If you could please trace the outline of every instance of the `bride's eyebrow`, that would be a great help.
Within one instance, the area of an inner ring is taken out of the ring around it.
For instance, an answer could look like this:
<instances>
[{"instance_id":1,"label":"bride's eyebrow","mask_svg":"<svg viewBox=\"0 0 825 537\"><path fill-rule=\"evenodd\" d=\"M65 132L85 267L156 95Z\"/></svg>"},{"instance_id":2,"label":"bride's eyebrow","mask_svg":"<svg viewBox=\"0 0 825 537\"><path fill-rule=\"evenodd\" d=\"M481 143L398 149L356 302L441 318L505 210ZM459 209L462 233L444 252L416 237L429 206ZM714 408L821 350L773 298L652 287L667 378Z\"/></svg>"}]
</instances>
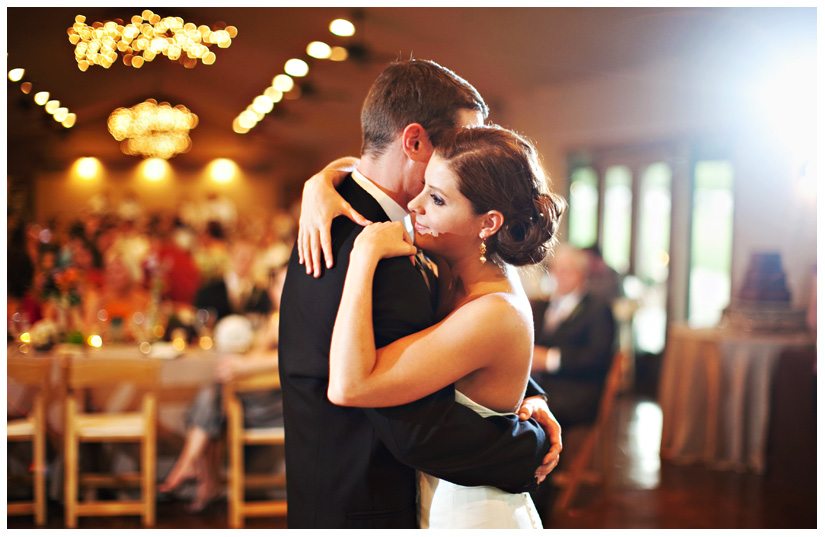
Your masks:
<instances>
[{"instance_id":1,"label":"bride's eyebrow","mask_svg":"<svg viewBox=\"0 0 825 537\"><path fill-rule=\"evenodd\" d=\"M443 191L439 188L435 186L430 183L427 184L427 185L429 189L435 191L441 195L446 197Z\"/></svg>"}]
</instances>

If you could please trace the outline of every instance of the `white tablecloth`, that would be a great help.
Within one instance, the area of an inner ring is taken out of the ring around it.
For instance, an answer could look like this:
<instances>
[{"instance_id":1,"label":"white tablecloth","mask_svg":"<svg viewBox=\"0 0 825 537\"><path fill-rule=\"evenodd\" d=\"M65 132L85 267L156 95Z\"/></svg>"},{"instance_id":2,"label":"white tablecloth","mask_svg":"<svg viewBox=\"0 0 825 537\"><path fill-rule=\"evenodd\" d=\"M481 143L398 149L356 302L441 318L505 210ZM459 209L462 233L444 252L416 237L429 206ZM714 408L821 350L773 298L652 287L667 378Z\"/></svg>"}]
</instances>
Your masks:
<instances>
[{"instance_id":1,"label":"white tablecloth","mask_svg":"<svg viewBox=\"0 0 825 537\"><path fill-rule=\"evenodd\" d=\"M671 325L660 378L659 400L663 416L661 458L680 463L703 462L712 468L765 473L766 443L770 412L771 385L779 355L785 348L814 345L814 337L808 333L792 334L754 334L722 329L692 329L684 324Z\"/></svg>"}]
</instances>

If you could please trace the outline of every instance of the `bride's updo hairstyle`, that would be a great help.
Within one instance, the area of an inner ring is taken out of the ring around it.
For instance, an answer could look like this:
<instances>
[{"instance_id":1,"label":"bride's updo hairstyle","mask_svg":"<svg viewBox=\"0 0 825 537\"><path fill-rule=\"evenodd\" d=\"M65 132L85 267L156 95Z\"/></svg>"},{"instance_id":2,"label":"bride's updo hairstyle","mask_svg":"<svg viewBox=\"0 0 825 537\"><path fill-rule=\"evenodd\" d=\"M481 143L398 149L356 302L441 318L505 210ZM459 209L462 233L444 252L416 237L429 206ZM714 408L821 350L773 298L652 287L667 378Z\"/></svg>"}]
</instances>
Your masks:
<instances>
[{"instance_id":1,"label":"bride's updo hairstyle","mask_svg":"<svg viewBox=\"0 0 825 537\"><path fill-rule=\"evenodd\" d=\"M559 223L566 204L563 198L550 191L545 174L539 162L536 150L530 142L512 131L492 125L456 129L445 134L435 151L441 157L445 159L450 170L457 176L459 191L470 201L475 212L479 215L491 210L500 211L504 217L503 225L495 234L486 239L487 258L520 267L541 262L557 241Z\"/></svg>"}]
</instances>

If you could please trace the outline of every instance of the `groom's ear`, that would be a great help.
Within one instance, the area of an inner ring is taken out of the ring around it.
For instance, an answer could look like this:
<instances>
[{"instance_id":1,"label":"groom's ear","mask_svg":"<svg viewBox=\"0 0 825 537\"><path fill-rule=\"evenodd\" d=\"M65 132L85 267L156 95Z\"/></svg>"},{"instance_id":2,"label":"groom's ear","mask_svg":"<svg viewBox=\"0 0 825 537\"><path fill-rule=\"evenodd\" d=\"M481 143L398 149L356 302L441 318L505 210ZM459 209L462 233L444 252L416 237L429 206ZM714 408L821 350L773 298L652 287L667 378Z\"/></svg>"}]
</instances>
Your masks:
<instances>
[{"instance_id":1,"label":"groom's ear","mask_svg":"<svg viewBox=\"0 0 825 537\"><path fill-rule=\"evenodd\" d=\"M427 163L432 155L434 149L425 129L419 123L411 123L405 127L402 133L402 141L403 149L408 158L416 162Z\"/></svg>"}]
</instances>

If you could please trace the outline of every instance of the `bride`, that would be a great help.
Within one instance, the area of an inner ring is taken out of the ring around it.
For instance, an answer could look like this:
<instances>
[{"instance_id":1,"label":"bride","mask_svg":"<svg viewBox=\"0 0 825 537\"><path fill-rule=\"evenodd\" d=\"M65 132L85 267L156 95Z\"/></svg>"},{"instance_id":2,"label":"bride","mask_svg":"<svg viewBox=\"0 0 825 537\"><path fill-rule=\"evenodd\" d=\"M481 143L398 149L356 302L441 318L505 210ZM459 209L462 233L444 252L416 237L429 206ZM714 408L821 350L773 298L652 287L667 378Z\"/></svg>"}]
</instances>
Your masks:
<instances>
[{"instance_id":1,"label":"bride","mask_svg":"<svg viewBox=\"0 0 825 537\"><path fill-rule=\"evenodd\" d=\"M554 242L564 202L549 192L533 146L518 135L501 127L487 126L455 130L440 143L426 169L424 190L408 204L414 225L414 243L400 222L369 224L355 240L331 343L329 397L334 404L358 407L394 406L408 403L454 383L457 402L484 416L514 412L519 408L529 377L533 346L533 325L531 309L514 267L541 262ZM376 267L383 258L415 255L419 247L438 262L438 324L376 350L372 318L372 283ZM465 487L422 474L420 478L420 523L422 528L542 528L541 521L528 493L513 494L491 487Z\"/></svg>"}]
</instances>

